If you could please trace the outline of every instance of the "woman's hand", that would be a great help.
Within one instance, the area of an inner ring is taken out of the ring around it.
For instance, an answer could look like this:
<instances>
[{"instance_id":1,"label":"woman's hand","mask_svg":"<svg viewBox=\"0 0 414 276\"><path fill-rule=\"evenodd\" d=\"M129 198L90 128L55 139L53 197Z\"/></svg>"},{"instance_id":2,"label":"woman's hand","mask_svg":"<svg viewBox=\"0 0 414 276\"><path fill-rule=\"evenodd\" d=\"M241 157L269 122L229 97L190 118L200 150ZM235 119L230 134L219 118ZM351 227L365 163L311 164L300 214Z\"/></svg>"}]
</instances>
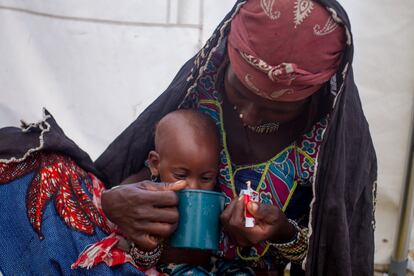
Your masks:
<instances>
[{"instance_id":1,"label":"woman's hand","mask_svg":"<svg viewBox=\"0 0 414 276\"><path fill-rule=\"evenodd\" d=\"M245 247L255 245L263 241L270 241L274 243L281 243L286 242L292 239L296 232L294 227L287 219L285 215L277 206L250 202L247 208L256 220L255 226L251 228L244 227L244 206L243 197L241 197L232 200L232 201L226 208L221 215L221 222L224 230L229 236L238 246Z\"/></svg>"},{"instance_id":2,"label":"woman's hand","mask_svg":"<svg viewBox=\"0 0 414 276\"><path fill-rule=\"evenodd\" d=\"M138 183L121 185L106 191L102 195L102 207L104 212L109 219L118 226L122 233L126 235L130 241L133 241L138 248L142 250L153 250L161 243L163 239L168 238L173 232L177 226L179 216L177 208L178 200L175 191L183 189L187 186L186 181L180 181L173 183L156 183L149 181L143 181Z\"/></svg>"}]
</instances>

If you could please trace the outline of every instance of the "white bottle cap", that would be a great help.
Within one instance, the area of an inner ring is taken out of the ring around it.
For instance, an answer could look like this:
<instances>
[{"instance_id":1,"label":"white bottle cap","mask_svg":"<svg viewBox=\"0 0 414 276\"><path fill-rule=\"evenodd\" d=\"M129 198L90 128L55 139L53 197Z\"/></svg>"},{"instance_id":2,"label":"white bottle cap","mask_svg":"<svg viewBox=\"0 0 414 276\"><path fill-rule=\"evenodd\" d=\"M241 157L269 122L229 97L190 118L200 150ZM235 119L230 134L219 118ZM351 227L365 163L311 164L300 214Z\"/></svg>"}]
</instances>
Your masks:
<instances>
[{"instance_id":1,"label":"white bottle cap","mask_svg":"<svg viewBox=\"0 0 414 276\"><path fill-rule=\"evenodd\" d=\"M253 227L255 226L255 219L252 217L246 217L245 220L245 227L250 227L248 228Z\"/></svg>"}]
</instances>

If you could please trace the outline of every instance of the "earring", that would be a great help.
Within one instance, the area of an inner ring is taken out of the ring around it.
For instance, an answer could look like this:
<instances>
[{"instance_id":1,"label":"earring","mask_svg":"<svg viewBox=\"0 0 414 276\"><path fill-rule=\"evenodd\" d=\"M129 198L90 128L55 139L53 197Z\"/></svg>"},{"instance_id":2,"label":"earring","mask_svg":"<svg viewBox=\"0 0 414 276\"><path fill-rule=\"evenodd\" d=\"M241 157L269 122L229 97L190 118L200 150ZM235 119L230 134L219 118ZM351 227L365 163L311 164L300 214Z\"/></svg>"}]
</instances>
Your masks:
<instances>
[{"instance_id":1,"label":"earring","mask_svg":"<svg viewBox=\"0 0 414 276\"><path fill-rule=\"evenodd\" d=\"M243 119L243 114L241 113L239 113L239 118L242 119ZM235 106L234 104L233 108L236 112L238 108L236 105Z\"/></svg>"},{"instance_id":2,"label":"earring","mask_svg":"<svg viewBox=\"0 0 414 276\"><path fill-rule=\"evenodd\" d=\"M154 182L159 182L159 177L160 176L156 175L151 174L151 181Z\"/></svg>"}]
</instances>

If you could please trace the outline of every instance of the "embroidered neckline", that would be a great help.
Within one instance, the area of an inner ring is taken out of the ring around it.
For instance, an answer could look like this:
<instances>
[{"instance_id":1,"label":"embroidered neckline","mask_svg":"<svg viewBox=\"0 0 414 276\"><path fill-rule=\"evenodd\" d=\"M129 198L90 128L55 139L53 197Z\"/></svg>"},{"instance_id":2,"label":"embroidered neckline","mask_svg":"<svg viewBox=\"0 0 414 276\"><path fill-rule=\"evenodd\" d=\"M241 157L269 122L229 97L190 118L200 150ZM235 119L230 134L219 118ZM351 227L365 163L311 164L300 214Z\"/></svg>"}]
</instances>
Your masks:
<instances>
[{"instance_id":1,"label":"embroidered neckline","mask_svg":"<svg viewBox=\"0 0 414 276\"><path fill-rule=\"evenodd\" d=\"M299 184L298 179L310 179L310 174L302 168L302 164L306 163L310 166L315 165L315 160L313 156L317 154L317 143L312 147L306 149L307 143L317 142L309 139L315 139L319 129L324 128L324 118L314 124L311 130L302 135L296 140L266 161L255 164L243 165L237 166L232 163L228 149L227 134L224 128L222 104L216 99L212 99L210 94L210 98L199 100L199 108L211 115L214 119L220 131L222 142L222 154L225 159L220 161L222 166L220 173L222 180L230 184L222 186L223 191L228 197L233 198L238 196L237 193L236 181L238 173L243 173L244 169L254 171L260 175L256 180L257 182L256 191L265 193L270 192L271 194L270 200L285 212ZM287 194L281 193L278 187L274 185L272 178L274 174L273 166L279 168L279 164L284 166L290 162L294 167L294 172L292 181L290 182L280 179L286 186ZM240 250L236 246L234 249L237 256L243 260L248 261L256 261L265 255L269 248L268 244L265 243L256 248L257 256L243 256Z\"/></svg>"},{"instance_id":2,"label":"embroidered neckline","mask_svg":"<svg viewBox=\"0 0 414 276\"><path fill-rule=\"evenodd\" d=\"M300 138L294 141L266 161L261 162L253 164L239 165L234 164L231 160L227 144L227 134L224 127L223 112L222 107L219 101L213 99L211 100L205 99L200 100L200 104L207 103L215 105L218 109L219 117L220 128L223 141L223 147L226 152L226 154L228 161L232 168L235 168L235 170L249 169L253 169L259 167L265 166L277 160L280 156L293 149L294 150L302 154L309 159L313 160L314 158L309 155L303 148L297 145L300 144L308 137L310 133L314 132L317 128L317 123L312 126L311 130L300 136ZM322 118L319 122L326 120L326 118Z\"/></svg>"}]
</instances>

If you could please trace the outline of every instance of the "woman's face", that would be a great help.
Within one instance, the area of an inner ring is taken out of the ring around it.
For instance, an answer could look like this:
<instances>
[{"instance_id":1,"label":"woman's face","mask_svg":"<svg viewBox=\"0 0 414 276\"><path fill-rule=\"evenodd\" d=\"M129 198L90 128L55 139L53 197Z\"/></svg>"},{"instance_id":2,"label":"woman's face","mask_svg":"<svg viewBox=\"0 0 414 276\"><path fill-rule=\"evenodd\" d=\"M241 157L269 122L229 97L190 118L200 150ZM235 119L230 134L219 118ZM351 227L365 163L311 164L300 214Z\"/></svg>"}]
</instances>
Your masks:
<instances>
[{"instance_id":1,"label":"woman's face","mask_svg":"<svg viewBox=\"0 0 414 276\"><path fill-rule=\"evenodd\" d=\"M268 123L281 123L281 124L289 122L297 118L305 109L309 100L307 99L295 102L277 102L258 96L242 84L236 76L231 67L231 65L229 65L226 71L224 82L226 95L229 102L237 111L241 115L241 119L244 125L251 126L257 126Z\"/></svg>"}]
</instances>

